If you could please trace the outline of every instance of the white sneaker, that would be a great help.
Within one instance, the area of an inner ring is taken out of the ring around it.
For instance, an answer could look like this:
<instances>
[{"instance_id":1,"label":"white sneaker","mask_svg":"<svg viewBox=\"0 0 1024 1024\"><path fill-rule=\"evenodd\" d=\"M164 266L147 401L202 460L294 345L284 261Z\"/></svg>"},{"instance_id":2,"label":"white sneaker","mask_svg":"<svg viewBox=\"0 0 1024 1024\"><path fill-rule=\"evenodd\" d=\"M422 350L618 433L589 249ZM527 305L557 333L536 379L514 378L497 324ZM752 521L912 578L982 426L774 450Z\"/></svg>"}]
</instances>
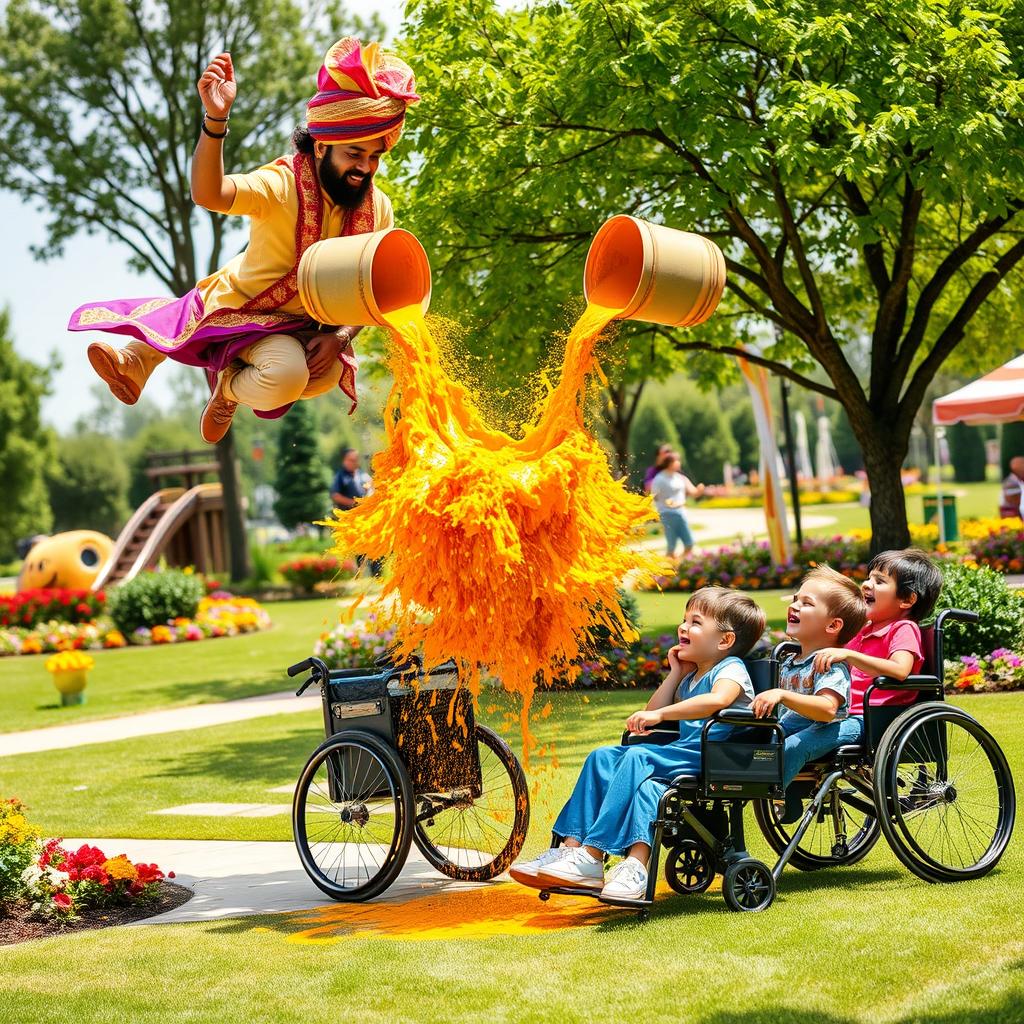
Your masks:
<instances>
[{"instance_id":1,"label":"white sneaker","mask_svg":"<svg viewBox=\"0 0 1024 1024\"><path fill-rule=\"evenodd\" d=\"M646 867L637 859L633 857L627 857L611 870L607 883L602 890L602 897L637 900L645 899L648 882L648 873Z\"/></svg>"},{"instance_id":2,"label":"white sneaker","mask_svg":"<svg viewBox=\"0 0 1024 1024\"><path fill-rule=\"evenodd\" d=\"M538 871L543 868L563 858L569 851L568 847L560 846L547 849L534 859L513 865L509 869L510 877L521 884L542 889L542 883L538 881Z\"/></svg>"},{"instance_id":3,"label":"white sneaker","mask_svg":"<svg viewBox=\"0 0 1024 1024\"><path fill-rule=\"evenodd\" d=\"M604 885L603 861L593 858L580 847L566 849L565 855L539 869L537 877L541 887L560 886L567 886L596 889L601 890Z\"/></svg>"}]
</instances>

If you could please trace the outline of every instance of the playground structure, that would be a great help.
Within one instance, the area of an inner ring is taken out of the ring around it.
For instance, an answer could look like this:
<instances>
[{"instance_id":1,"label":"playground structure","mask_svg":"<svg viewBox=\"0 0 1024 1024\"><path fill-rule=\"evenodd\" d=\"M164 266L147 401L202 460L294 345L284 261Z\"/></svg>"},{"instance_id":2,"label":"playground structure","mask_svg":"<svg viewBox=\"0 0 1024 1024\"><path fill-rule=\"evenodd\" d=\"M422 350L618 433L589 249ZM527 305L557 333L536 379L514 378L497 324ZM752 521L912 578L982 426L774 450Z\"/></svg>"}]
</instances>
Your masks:
<instances>
[{"instance_id":1,"label":"playground structure","mask_svg":"<svg viewBox=\"0 0 1024 1024\"><path fill-rule=\"evenodd\" d=\"M161 561L172 567L194 566L197 571L207 574L225 573L228 568L223 496L220 482L203 482L203 477L218 473L219 467L206 450L153 453L148 456L146 474L153 482L155 490L135 511L119 534L112 553L91 586L95 590L130 580L141 571L154 567ZM184 486L162 487L161 482L170 477L179 477Z\"/></svg>"}]
</instances>

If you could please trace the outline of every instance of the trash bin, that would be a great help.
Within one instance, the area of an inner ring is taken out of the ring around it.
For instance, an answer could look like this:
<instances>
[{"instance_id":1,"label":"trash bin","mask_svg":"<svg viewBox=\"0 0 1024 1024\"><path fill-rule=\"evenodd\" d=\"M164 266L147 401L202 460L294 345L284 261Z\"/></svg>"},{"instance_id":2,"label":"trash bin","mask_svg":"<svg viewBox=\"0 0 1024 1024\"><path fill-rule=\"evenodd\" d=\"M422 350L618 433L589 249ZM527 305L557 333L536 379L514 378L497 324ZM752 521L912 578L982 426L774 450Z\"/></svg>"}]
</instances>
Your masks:
<instances>
[{"instance_id":1,"label":"trash bin","mask_svg":"<svg viewBox=\"0 0 1024 1024\"><path fill-rule=\"evenodd\" d=\"M942 494L942 522L944 529L944 538L946 542L955 541L959 539L957 514L956 509L956 496L951 494ZM939 495L922 495L923 503L923 514L925 524L937 522L938 514Z\"/></svg>"}]
</instances>

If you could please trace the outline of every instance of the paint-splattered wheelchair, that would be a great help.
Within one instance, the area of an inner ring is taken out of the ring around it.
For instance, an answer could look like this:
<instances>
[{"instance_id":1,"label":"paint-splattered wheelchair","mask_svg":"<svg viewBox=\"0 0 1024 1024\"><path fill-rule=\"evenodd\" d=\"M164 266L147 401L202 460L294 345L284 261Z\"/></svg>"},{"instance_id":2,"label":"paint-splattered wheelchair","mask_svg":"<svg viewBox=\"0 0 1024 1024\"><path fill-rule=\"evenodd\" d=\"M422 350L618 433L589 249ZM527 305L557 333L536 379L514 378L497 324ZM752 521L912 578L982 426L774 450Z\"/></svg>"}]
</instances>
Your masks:
<instances>
[{"instance_id":1,"label":"paint-splattered wheelchair","mask_svg":"<svg viewBox=\"0 0 1024 1024\"><path fill-rule=\"evenodd\" d=\"M644 919L654 898L661 847L667 848L665 875L671 888L681 894L702 894L720 872L724 899L732 911L761 911L772 903L780 875L788 862L804 871L853 864L865 857L881 834L904 866L929 882L948 882L980 877L995 868L1010 839L1015 819L1015 791L1007 760L993 737L968 713L943 701L943 627L948 621L977 622L977 613L953 609L941 612L933 626L923 630L925 661L922 673L901 682L881 677L866 689L864 741L841 747L821 760L808 764L792 784L808 804L799 823L782 824L782 729L775 718L755 719L751 711L728 709L715 715L702 729L702 772L667 780L655 827L647 892L643 900L602 900L637 910ZM773 869L750 855L745 848L743 811L745 802L752 802L755 819L778 859ZM776 686L780 658L798 648L789 642L778 645L769 659L747 662L756 692ZM913 704L879 705L872 696L890 690L915 691ZM623 743L670 742L679 735L676 729L642 737L624 734ZM723 740L713 740L709 734L714 721L745 727ZM594 890L560 887L541 891L544 901L553 893L595 896Z\"/></svg>"},{"instance_id":2,"label":"paint-splattered wheelchair","mask_svg":"<svg viewBox=\"0 0 1024 1024\"><path fill-rule=\"evenodd\" d=\"M449 662L425 672L417 658L399 664L383 659L371 668L331 670L319 659L311 658L287 669L290 676L311 672L296 694L317 682L322 694L326 737L304 767L295 790L292 813L293 836L304 869L323 892L341 902L373 899L393 883L403 866L413 842L435 869L455 879L483 881L502 873L520 853L529 823L529 798L523 769L507 744L491 730L475 722L472 696L460 684L455 664Z\"/></svg>"}]
</instances>

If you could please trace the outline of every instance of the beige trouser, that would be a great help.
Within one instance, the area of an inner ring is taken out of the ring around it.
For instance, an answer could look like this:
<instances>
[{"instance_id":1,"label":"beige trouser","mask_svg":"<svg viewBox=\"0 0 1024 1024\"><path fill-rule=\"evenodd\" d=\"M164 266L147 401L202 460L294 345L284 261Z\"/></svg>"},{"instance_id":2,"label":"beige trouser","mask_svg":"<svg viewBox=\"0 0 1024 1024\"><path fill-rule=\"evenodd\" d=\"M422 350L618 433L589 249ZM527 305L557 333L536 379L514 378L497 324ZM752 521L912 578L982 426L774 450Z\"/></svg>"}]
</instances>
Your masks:
<instances>
[{"instance_id":1,"label":"beige trouser","mask_svg":"<svg viewBox=\"0 0 1024 1024\"><path fill-rule=\"evenodd\" d=\"M240 371L231 368L223 389L226 398L260 411L272 410L300 399L314 398L338 386L342 370L341 360L334 359L324 375L311 378L306 362L306 353L302 343L293 336L273 333L240 351L239 357L245 365Z\"/></svg>"}]
</instances>

